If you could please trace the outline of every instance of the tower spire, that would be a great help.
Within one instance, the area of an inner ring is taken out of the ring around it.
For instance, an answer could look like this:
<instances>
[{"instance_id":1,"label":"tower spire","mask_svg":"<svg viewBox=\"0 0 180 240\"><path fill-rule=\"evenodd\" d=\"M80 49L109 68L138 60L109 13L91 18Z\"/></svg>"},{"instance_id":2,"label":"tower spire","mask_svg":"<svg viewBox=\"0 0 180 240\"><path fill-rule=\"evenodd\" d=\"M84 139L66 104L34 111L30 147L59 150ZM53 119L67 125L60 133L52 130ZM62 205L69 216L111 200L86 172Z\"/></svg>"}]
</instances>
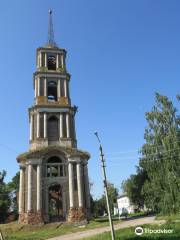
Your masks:
<instances>
[{"instance_id":1,"label":"tower spire","mask_svg":"<svg viewBox=\"0 0 180 240\"><path fill-rule=\"evenodd\" d=\"M57 46L56 41L55 43L54 33L53 26L52 15L52 11L50 8L49 13L49 19L48 34L48 40L47 44L50 46Z\"/></svg>"}]
</instances>

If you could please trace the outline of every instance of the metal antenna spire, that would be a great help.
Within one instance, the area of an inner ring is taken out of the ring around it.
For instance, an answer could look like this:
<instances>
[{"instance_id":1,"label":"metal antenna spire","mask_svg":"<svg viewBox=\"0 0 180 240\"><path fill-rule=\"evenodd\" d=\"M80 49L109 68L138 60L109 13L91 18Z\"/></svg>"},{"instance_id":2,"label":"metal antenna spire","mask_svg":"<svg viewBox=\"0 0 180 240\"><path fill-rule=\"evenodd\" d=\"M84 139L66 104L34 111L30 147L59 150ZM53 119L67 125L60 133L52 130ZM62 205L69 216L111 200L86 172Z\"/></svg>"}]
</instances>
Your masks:
<instances>
[{"instance_id":1,"label":"metal antenna spire","mask_svg":"<svg viewBox=\"0 0 180 240\"><path fill-rule=\"evenodd\" d=\"M52 17L52 10L49 10L49 20L48 35L48 45L51 46L57 46L54 38L53 24Z\"/></svg>"}]
</instances>

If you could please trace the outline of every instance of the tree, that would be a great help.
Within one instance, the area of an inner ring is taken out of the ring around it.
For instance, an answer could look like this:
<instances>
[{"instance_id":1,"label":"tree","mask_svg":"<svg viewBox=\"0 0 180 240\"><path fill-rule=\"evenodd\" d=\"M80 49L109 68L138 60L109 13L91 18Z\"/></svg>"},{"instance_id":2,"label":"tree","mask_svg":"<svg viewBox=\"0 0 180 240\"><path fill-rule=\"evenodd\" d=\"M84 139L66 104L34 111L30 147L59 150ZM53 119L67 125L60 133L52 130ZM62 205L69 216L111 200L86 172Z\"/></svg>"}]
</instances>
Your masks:
<instances>
[{"instance_id":1,"label":"tree","mask_svg":"<svg viewBox=\"0 0 180 240\"><path fill-rule=\"evenodd\" d=\"M9 190L10 194L11 202L11 207L16 215L17 218L18 212L18 198L19 186L20 172L19 172L12 178L11 182L9 182L7 186Z\"/></svg>"},{"instance_id":2,"label":"tree","mask_svg":"<svg viewBox=\"0 0 180 240\"><path fill-rule=\"evenodd\" d=\"M4 223L8 215L8 211L10 206L10 202L9 193L7 186L4 181L5 175L6 177L6 172L3 170L4 171L0 172L0 222L3 223Z\"/></svg>"},{"instance_id":3,"label":"tree","mask_svg":"<svg viewBox=\"0 0 180 240\"><path fill-rule=\"evenodd\" d=\"M147 178L147 172L142 169L138 167L137 168L137 173L133 175L132 175L126 180L122 183L122 186L123 192L127 194L127 195L130 199L133 204L137 206L139 210L144 207L144 197L142 193L142 188Z\"/></svg>"},{"instance_id":4,"label":"tree","mask_svg":"<svg viewBox=\"0 0 180 240\"><path fill-rule=\"evenodd\" d=\"M93 200L92 209L93 216L96 217L103 216L106 211L106 204L103 198L102 197L99 199Z\"/></svg>"},{"instance_id":5,"label":"tree","mask_svg":"<svg viewBox=\"0 0 180 240\"><path fill-rule=\"evenodd\" d=\"M105 194L104 193L101 197L101 198L94 200L93 199L91 200L92 212L95 217L102 216L105 214L103 213L107 213L107 207ZM108 189L108 193L110 205L110 209L113 214L114 207L114 203L116 203L117 202L118 190L112 183L108 182L107 185Z\"/></svg>"},{"instance_id":6,"label":"tree","mask_svg":"<svg viewBox=\"0 0 180 240\"><path fill-rule=\"evenodd\" d=\"M112 183L108 182L107 185L109 200L110 210L112 214L114 210L114 203L117 203L118 191L118 190ZM105 203L105 207L106 205L106 201L105 194L103 194L103 197L102 197ZM106 208L106 213L107 211L107 206Z\"/></svg>"},{"instance_id":7,"label":"tree","mask_svg":"<svg viewBox=\"0 0 180 240\"><path fill-rule=\"evenodd\" d=\"M161 212L165 214L175 213L180 210L180 190L179 192L180 184L180 118L177 113L177 109L174 107L172 102L165 96L156 93L156 102L151 111L146 113L147 126L145 130L144 138L146 142L141 149L142 156L139 161L139 166L135 175L131 175L130 178L123 183L123 188L133 202L140 207L144 204L148 208L158 213ZM180 102L180 95L176 97Z\"/></svg>"},{"instance_id":8,"label":"tree","mask_svg":"<svg viewBox=\"0 0 180 240\"><path fill-rule=\"evenodd\" d=\"M146 141L141 150L142 156L139 163L141 169L147 173L147 178L142 188L142 193L144 197L146 206L157 212L170 213L174 213L180 210L180 193L179 189L180 185L180 120L177 114L177 109L174 107L172 102L165 96L156 93L156 103L153 107L151 111L146 113L147 127L146 126L144 137Z\"/></svg>"}]
</instances>

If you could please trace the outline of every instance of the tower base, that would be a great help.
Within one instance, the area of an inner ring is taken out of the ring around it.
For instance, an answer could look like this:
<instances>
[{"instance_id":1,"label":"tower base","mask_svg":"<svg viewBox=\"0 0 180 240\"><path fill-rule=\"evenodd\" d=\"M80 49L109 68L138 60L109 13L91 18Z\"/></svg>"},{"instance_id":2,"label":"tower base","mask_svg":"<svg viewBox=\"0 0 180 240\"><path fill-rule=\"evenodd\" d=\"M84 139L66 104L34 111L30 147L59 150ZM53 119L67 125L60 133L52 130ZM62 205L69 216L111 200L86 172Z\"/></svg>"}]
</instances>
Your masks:
<instances>
[{"instance_id":1,"label":"tower base","mask_svg":"<svg viewBox=\"0 0 180 240\"><path fill-rule=\"evenodd\" d=\"M86 217L86 213L85 208L79 207L81 208L70 208L69 211L68 218L68 222L73 223L77 223L78 221L78 223L82 222L86 222L87 221Z\"/></svg>"},{"instance_id":2,"label":"tower base","mask_svg":"<svg viewBox=\"0 0 180 240\"><path fill-rule=\"evenodd\" d=\"M43 219L43 215L41 211L39 211L35 213L34 212L22 213L19 214L19 220L18 220L20 224L29 224L33 225L42 224L44 223Z\"/></svg>"}]
</instances>

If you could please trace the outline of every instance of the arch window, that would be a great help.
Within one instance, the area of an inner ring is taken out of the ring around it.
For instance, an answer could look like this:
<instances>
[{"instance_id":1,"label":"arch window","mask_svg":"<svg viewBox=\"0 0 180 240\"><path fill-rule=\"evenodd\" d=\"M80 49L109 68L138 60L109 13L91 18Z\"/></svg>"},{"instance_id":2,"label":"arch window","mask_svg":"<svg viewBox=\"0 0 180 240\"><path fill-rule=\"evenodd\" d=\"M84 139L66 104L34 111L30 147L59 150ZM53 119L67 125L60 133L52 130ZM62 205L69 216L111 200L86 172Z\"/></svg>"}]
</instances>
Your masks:
<instances>
[{"instance_id":1,"label":"arch window","mask_svg":"<svg viewBox=\"0 0 180 240\"><path fill-rule=\"evenodd\" d=\"M57 83L54 81L49 81L48 84L48 101L53 102L57 101Z\"/></svg>"},{"instance_id":2,"label":"arch window","mask_svg":"<svg viewBox=\"0 0 180 240\"><path fill-rule=\"evenodd\" d=\"M59 139L59 130L58 121L57 117L53 116L49 118L48 121L48 140L51 141L58 141Z\"/></svg>"},{"instance_id":3,"label":"arch window","mask_svg":"<svg viewBox=\"0 0 180 240\"><path fill-rule=\"evenodd\" d=\"M47 165L46 168L46 176L49 177L64 177L66 175L65 166L65 165L59 157L55 156L54 156L50 158L49 158L46 165Z\"/></svg>"},{"instance_id":4,"label":"arch window","mask_svg":"<svg viewBox=\"0 0 180 240\"><path fill-rule=\"evenodd\" d=\"M48 70L56 70L56 57L53 55L48 55Z\"/></svg>"},{"instance_id":5,"label":"arch window","mask_svg":"<svg viewBox=\"0 0 180 240\"><path fill-rule=\"evenodd\" d=\"M51 221L61 221L63 218L63 203L62 198L63 200L62 187L58 184L57 184L49 187L49 216Z\"/></svg>"},{"instance_id":6,"label":"arch window","mask_svg":"<svg viewBox=\"0 0 180 240\"><path fill-rule=\"evenodd\" d=\"M54 156L50 158L49 158L47 162L50 163L62 163L62 161L59 157L55 156Z\"/></svg>"}]
</instances>

